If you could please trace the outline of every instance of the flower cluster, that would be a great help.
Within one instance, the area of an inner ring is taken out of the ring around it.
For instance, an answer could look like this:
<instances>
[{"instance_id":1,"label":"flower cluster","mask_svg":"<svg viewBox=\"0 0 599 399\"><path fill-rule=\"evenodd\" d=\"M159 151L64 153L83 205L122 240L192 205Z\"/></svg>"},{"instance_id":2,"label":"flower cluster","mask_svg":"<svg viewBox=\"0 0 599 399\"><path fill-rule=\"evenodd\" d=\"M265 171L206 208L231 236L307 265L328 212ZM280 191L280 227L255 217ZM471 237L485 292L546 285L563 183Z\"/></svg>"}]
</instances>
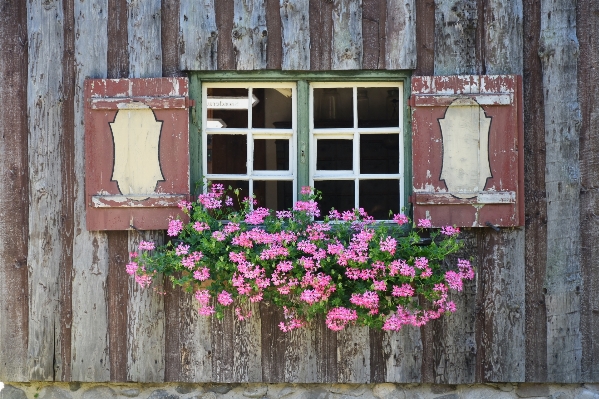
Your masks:
<instances>
[{"instance_id":1,"label":"flower cluster","mask_svg":"<svg viewBox=\"0 0 599 399\"><path fill-rule=\"evenodd\" d=\"M159 247L150 242L140 242L139 253L132 253L127 270L141 286L147 287L159 272L195 295L201 315L222 317L227 307L234 307L235 314L242 321L252 315L234 304L268 301L284 309L284 320L278 325L283 332L304 326L318 314L324 314L327 327L335 331L341 330L350 323L358 323L386 330L398 330L405 325L421 326L457 308L449 296L450 290L462 291L464 280L474 279L474 270L468 260L458 259L456 267L450 267L447 257L460 249L457 227L445 226L439 231L431 228L431 220L421 219L414 226L404 214L396 214L389 223L376 223L362 208L341 212L332 209L320 222L313 219L320 217L316 193L309 187L301 188L302 197L291 210L274 212L266 208L256 207L253 199L244 199L236 209L221 184L213 184L207 194L200 195L197 201L180 203L180 207L189 217L190 221L171 220L167 234L173 238L166 245ZM423 246L422 233L430 235L430 244Z\"/></svg>"}]
</instances>

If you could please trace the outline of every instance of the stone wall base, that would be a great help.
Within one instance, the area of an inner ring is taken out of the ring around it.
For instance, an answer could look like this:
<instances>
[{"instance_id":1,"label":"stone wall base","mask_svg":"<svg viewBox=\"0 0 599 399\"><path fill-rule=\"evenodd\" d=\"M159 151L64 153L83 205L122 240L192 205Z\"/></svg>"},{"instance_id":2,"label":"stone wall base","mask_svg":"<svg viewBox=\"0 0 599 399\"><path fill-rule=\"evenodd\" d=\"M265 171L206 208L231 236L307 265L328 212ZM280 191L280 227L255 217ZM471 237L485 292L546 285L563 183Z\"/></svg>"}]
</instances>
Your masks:
<instances>
[{"instance_id":1,"label":"stone wall base","mask_svg":"<svg viewBox=\"0 0 599 399\"><path fill-rule=\"evenodd\" d=\"M515 384L509 383L460 385L410 384L263 384L138 384L131 383L123 384L105 383L39 383L0 383L0 399L172 399L273 399L277 398L292 399L351 399L355 398L372 399L478 399L489 398L508 399L531 398L564 399L599 399L599 384Z\"/></svg>"}]
</instances>

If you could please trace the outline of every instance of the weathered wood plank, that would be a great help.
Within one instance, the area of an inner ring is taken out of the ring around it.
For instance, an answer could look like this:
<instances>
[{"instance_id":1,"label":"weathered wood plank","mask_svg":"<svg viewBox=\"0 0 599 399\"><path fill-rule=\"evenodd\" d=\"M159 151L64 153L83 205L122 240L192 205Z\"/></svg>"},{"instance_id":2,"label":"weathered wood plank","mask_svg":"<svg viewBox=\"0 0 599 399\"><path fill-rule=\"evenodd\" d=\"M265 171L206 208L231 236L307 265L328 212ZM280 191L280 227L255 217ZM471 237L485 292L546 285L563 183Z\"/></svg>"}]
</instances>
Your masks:
<instances>
[{"instance_id":1,"label":"weathered wood plank","mask_svg":"<svg viewBox=\"0 0 599 399\"><path fill-rule=\"evenodd\" d=\"M261 382L262 378L261 349L261 328L260 309L258 304L254 303L239 304L242 314L246 315L251 313L251 318L244 320L234 319L233 364L233 382Z\"/></svg>"},{"instance_id":2,"label":"weathered wood plank","mask_svg":"<svg viewBox=\"0 0 599 399\"><path fill-rule=\"evenodd\" d=\"M160 278L154 280L151 286L142 290L133 279L129 278L128 328L127 335L127 351L128 355L127 364L127 380L139 382L164 382L165 361L163 283ZM147 231L142 234L135 232L129 232L129 252L137 251L140 240L153 241L162 244L163 236L163 231Z\"/></svg>"},{"instance_id":3,"label":"weathered wood plank","mask_svg":"<svg viewBox=\"0 0 599 399\"><path fill-rule=\"evenodd\" d=\"M207 0L200 2L193 0L181 0L180 5L179 18L180 32L181 30L180 67L183 70L213 70L217 69L217 50L219 41L219 29L216 22L215 7L214 0Z\"/></svg>"},{"instance_id":4,"label":"weathered wood plank","mask_svg":"<svg viewBox=\"0 0 599 399\"><path fill-rule=\"evenodd\" d=\"M150 288L143 290L130 278L129 283L128 320L128 361L127 368L129 381L148 382L164 382L165 352L163 284L157 279ZM128 37L130 77L159 77L162 73L161 30L161 0L128 0L129 15L128 24ZM162 242L164 235L162 231L139 233L135 231L130 231L128 240L129 252L136 251L140 240Z\"/></svg>"},{"instance_id":5,"label":"weathered wood plank","mask_svg":"<svg viewBox=\"0 0 599 399\"><path fill-rule=\"evenodd\" d=\"M63 249L61 241L62 215L61 133L63 129L61 91L63 84L62 68L56 68L56 61L63 58L64 44L64 23L62 2L58 0L44 2L28 1L28 49L29 59L28 100L27 108L29 120L28 154L29 164L29 241L28 249L29 289L28 367L30 380L55 380L54 357L60 355L60 286L59 282L60 264Z\"/></svg>"},{"instance_id":6,"label":"weathered wood plank","mask_svg":"<svg viewBox=\"0 0 599 399\"><path fill-rule=\"evenodd\" d=\"M416 54L417 62L415 74L421 76L434 74L435 25L435 4L434 0L420 0L416 2Z\"/></svg>"},{"instance_id":7,"label":"weathered wood plank","mask_svg":"<svg viewBox=\"0 0 599 399\"><path fill-rule=\"evenodd\" d=\"M2 356L0 363L0 381L24 381L28 379L27 363L28 305L28 284L27 257L28 229L28 202L27 127L27 113L22 111L27 109L27 48L25 44L27 40L27 7L25 2L9 2L0 7L0 74L3 78L0 90L0 151L3 155L0 165L0 257L3 261L3 265L0 269L0 291L2 298L0 309L0 352Z\"/></svg>"},{"instance_id":8,"label":"weathered wood plank","mask_svg":"<svg viewBox=\"0 0 599 399\"><path fill-rule=\"evenodd\" d=\"M109 20L108 27L108 36L110 45L108 46L107 57L108 70L107 75L108 78L123 78L128 77L129 73L128 28L128 8L127 4L128 0L108 0L108 16Z\"/></svg>"},{"instance_id":9,"label":"weathered wood plank","mask_svg":"<svg viewBox=\"0 0 599 399\"><path fill-rule=\"evenodd\" d=\"M129 66L129 77L159 77L162 73L161 23L161 0L128 0L128 16Z\"/></svg>"},{"instance_id":10,"label":"weathered wood plank","mask_svg":"<svg viewBox=\"0 0 599 399\"><path fill-rule=\"evenodd\" d=\"M539 53L542 62L545 114L552 117L545 119L546 163L545 176L547 199L547 267L545 279L547 319L547 363L548 381L563 382L578 382L581 378L581 338L579 326L580 318L580 304L579 289L581 285L579 220L580 216L580 187L579 148L580 117L577 88L578 44L576 37L576 4L566 0L541 1L541 31Z\"/></svg>"},{"instance_id":11,"label":"weathered wood plank","mask_svg":"<svg viewBox=\"0 0 599 399\"><path fill-rule=\"evenodd\" d=\"M265 0L234 0L234 11L233 28L231 32L231 38L235 55L235 68L238 70L256 70L265 69L267 65L267 55L268 33L266 23L266 17Z\"/></svg>"},{"instance_id":12,"label":"weathered wood plank","mask_svg":"<svg viewBox=\"0 0 599 399\"><path fill-rule=\"evenodd\" d=\"M280 70L282 61L282 20L279 0L265 0L266 22L266 27L269 34L267 53L267 68L270 69Z\"/></svg>"},{"instance_id":13,"label":"weathered wood plank","mask_svg":"<svg viewBox=\"0 0 599 399\"><path fill-rule=\"evenodd\" d=\"M171 320L167 319L167 323L173 323L173 330L179 330L180 353L175 354L180 356L180 365L181 371L180 378L176 381L197 382L206 382L213 381L213 374L212 370L213 358L212 337L211 333L212 329L212 325L211 318L198 315L197 302L193 296L178 289L179 295L179 312L180 318L177 320Z\"/></svg>"},{"instance_id":14,"label":"weathered wood plank","mask_svg":"<svg viewBox=\"0 0 599 399\"><path fill-rule=\"evenodd\" d=\"M67 82L62 89L62 96L63 106L62 111L63 129L61 143L62 162L61 166L62 180L62 224L61 235L62 249L60 265L60 299L61 303L60 310L60 355L55 364L55 380L66 381L71 381L71 369L73 310L72 293L73 259L74 218L66 215L74 215L75 170L74 166L75 134L75 107L74 103L75 81L75 58L74 54L75 38L73 26L69 22L74 21L74 7L73 0L63 0L63 9L64 19L67 23L64 28L64 51L62 61L63 81Z\"/></svg>"},{"instance_id":15,"label":"weathered wood plank","mask_svg":"<svg viewBox=\"0 0 599 399\"><path fill-rule=\"evenodd\" d=\"M416 54L416 18L415 13L416 7L415 0L387 0L386 43L386 69L414 69L416 66L417 55Z\"/></svg>"},{"instance_id":16,"label":"weathered wood plank","mask_svg":"<svg viewBox=\"0 0 599 399\"><path fill-rule=\"evenodd\" d=\"M309 0L310 36L311 40L310 53L310 66L311 70L330 70L332 65L332 48L333 26L333 2L325 0Z\"/></svg>"},{"instance_id":17,"label":"weathered wood plank","mask_svg":"<svg viewBox=\"0 0 599 399\"><path fill-rule=\"evenodd\" d=\"M233 381L234 349L234 320L235 316L232 308L226 310L222 319L213 318L211 327L212 347L212 380L215 382L229 382Z\"/></svg>"},{"instance_id":18,"label":"weathered wood plank","mask_svg":"<svg viewBox=\"0 0 599 399\"><path fill-rule=\"evenodd\" d=\"M338 373L336 382L345 383L367 383L370 379L370 349L369 328L365 326L359 326L348 326L343 330L337 333L337 369Z\"/></svg>"},{"instance_id":19,"label":"weathered wood plank","mask_svg":"<svg viewBox=\"0 0 599 399\"><path fill-rule=\"evenodd\" d=\"M434 71L435 75L478 74L482 71L482 66L477 48L478 22L478 0L443 0L435 2L435 42Z\"/></svg>"},{"instance_id":20,"label":"weathered wood plank","mask_svg":"<svg viewBox=\"0 0 599 399\"><path fill-rule=\"evenodd\" d=\"M521 382L525 380L525 300L524 229L505 229L498 233L486 228L480 235L479 244L480 262L478 272L482 283L477 294L480 307L484 311L480 313L476 328L480 338L478 342L477 381L506 381Z\"/></svg>"},{"instance_id":21,"label":"weathered wood plank","mask_svg":"<svg viewBox=\"0 0 599 399\"><path fill-rule=\"evenodd\" d=\"M362 9L362 25L363 47L363 69L385 69L386 30L387 8L386 2L377 0L363 0Z\"/></svg>"},{"instance_id":22,"label":"weathered wood plank","mask_svg":"<svg viewBox=\"0 0 599 399\"><path fill-rule=\"evenodd\" d=\"M74 177L75 188L74 192L75 200L73 209L75 228L73 243L73 285L72 294L73 314L72 337L72 379L76 381L105 381L110 380L108 334L108 308L106 288L106 281L108 273L108 240L105 233L87 231L85 224L86 202L84 184L84 174L76 173ZM97 78L105 78L107 71L107 60L106 55L108 46L107 29L107 0L96 0L89 2L75 2L74 7L76 37L75 42L76 75L75 110L75 154L74 171L81 171L85 169L84 118L84 81L86 77Z\"/></svg>"},{"instance_id":23,"label":"weathered wood plank","mask_svg":"<svg viewBox=\"0 0 599 399\"><path fill-rule=\"evenodd\" d=\"M107 231L109 268L107 278L108 328L110 381L116 382L127 382L127 365L128 353L127 349L128 313L129 294L128 290L130 277L126 272L124 265L128 262L129 257L128 246L128 231ZM107 78L121 78L128 77L129 71L127 0L108 0L108 19L107 33L109 45L107 51Z\"/></svg>"},{"instance_id":24,"label":"weathered wood plank","mask_svg":"<svg viewBox=\"0 0 599 399\"><path fill-rule=\"evenodd\" d=\"M545 154L545 140L542 71L541 63L538 55L541 17L539 0L523 0L524 59L523 64L524 69L523 78L524 83L525 171L526 271L525 277L526 295L526 351L526 381L545 382L547 377L547 320L545 306L544 287L547 253L547 206L545 190L545 157L538 154Z\"/></svg>"},{"instance_id":25,"label":"weathered wood plank","mask_svg":"<svg viewBox=\"0 0 599 399\"><path fill-rule=\"evenodd\" d=\"M281 69L286 70L310 70L310 49L311 45L310 30L310 17L309 0L301 0L292 2L288 0L280 0L280 14L282 42L282 54ZM273 40L273 33L271 33L269 52L271 48L277 45L277 42Z\"/></svg>"},{"instance_id":26,"label":"weathered wood plank","mask_svg":"<svg viewBox=\"0 0 599 399\"><path fill-rule=\"evenodd\" d=\"M421 374L423 350L420 329L412 326L405 326L398 332L385 332L383 335L383 359L385 362L385 369L384 382L406 383L421 382Z\"/></svg>"},{"instance_id":27,"label":"weathered wood plank","mask_svg":"<svg viewBox=\"0 0 599 399\"><path fill-rule=\"evenodd\" d=\"M354 70L362 68L363 49L362 36L362 0L334 0L333 4L332 57L332 70Z\"/></svg>"},{"instance_id":28,"label":"weathered wood plank","mask_svg":"<svg viewBox=\"0 0 599 399\"><path fill-rule=\"evenodd\" d=\"M450 294L450 300L455 302L457 309L456 313L448 314L438 320L434 320L421 328L423 350L422 369L422 382L447 384L470 383L475 382L475 371L477 351L479 347L475 328L477 281L466 281L462 292ZM460 233L464 243L464 248L455 256L450 258L446 262L455 262L457 258L468 259L474 258L477 253L477 242L479 233L475 230L467 230ZM472 266L477 267L476 261Z\"/></svg>"},{"instance_id":29,"label":"weathered wood plank","mask_svg":"<svg viewBox=\"0 0 599 399\"><path fill-rule=\"evenodd\" d=\"M231 70L235 69L235 56L231 34L233 30L233 26L234 0L220 0L215 3L216 24L219 29L218 36L218 52L217 56L218 60L218 70Z\"/></svg>"},{"instance_id":30,"label":"weathered wood plank","mask_svg":"<svg viewBox=\"0 0 599 399\"><path fill-rule=\"evenodd\" d=\"M599 254L596 243L599 238L599 228L597 215L599 211L599 196L596 191L599 186L596 177L599 173L599 114L596 105L599 100L599 72L596 66L599 55L599 39L596 34L599 30L599 4L595 1L583 0L578 2L577 13L577 35L580 46L580 59L578 67L578 94L581 110L582 119L580 140L581 190L580 198L581 204L581 268L583 285L581 295L582 373L582 382L599 381L599 375L599 302L599 274L597 269Z\"/></svg>"},{"instance_id":31,"label":"weathered wood plank","mask_svg":"<svg viewBox=\"0 0 599 399\"><path fill-rule=\"evenodd\" d=\"M180 0L170 0L162 2L161 9L161 41L162 63L162 76L167 77L183 76L180 70L179 43L180 45L180 23L179 18L181 6Z\"/></svg>"},{"instance_id":32,"label":"weathered wood plank","mask_svg":"<svg viewBox=\"0 0 599 399\"><path fill-rule=\"evenodd\" d=\"M315 350L316 374L316 382L321 383L333 383L338 381L338 364L337 360L338 334L327 328L324 317L318 317L313 322L313 327L314 333L312 337Z\"/></svg>"},{"instance_id":33,"label":"weathered wood plank","mask_svg":"<svg viewBox=\"0 0 599 399\"><path fill-rule=\"evenodd\" d=\"M175 288L168 280L164 287L165 292L164 299L165 325L165 381L188 381L194 370L194 365L189 362L189 356L184 357L181 350L182 342L186 339L196 339L193 334L185 329L186 325L181 315L185 312L185 304L183 294L180 287ZM161 18L162 75L163 77L183 75L180 69L179 43L183 44L179 20L181 5L179 0L173 0L162 3ZM182 373L182 362L185 358L186 375L184 379Z\"/></svg>"},{"instance_id":34,"label":"weathered wood plank","mask_svg":"<svg viewBox=\"0 0 599 399\"><path fill-rule=\"evenodd\" d=\"M525 237L523 229L503 229L499 234L486 228L479 238L479 273L482 284L478 297L484 311L483 323L476 326L477 334L481 337L477 368L477 381L510 381L519 382L525 380ZM484 62L487 74L522 74L523 63L522 40L522 16L523 10L521 1L492 0L487 2L484 8Z\"/></svg>"},{"instance_id":35,"label":"weathered wood plank","mask_svg":"<svg viewBox=\"0 0 599 399\"><path fill-rule=\"evenodd\" d=\"M114 231L107 234L108 242L108 250L109 268L106 285L108 309L109 371L110 369L110 381L115 382L123 382L127 381L127 344L128 317L127 313L129 293L128 290L130 277L126 272L124 265L128 262L128 231Z\"/></svg>"}]
</instances>

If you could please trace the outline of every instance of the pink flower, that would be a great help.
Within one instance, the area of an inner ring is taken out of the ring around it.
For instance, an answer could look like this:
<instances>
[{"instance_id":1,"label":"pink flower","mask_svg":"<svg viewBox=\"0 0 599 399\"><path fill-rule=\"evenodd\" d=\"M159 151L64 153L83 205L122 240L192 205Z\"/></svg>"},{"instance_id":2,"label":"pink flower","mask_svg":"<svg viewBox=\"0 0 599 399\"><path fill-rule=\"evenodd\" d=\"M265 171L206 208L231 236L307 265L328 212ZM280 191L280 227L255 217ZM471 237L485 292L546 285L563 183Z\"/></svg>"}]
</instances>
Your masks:
<instances>
[{"instance_id":1,"label":"pink flower","mask_svg":"<svg viewBox=\"0 0 599 399\"><path fill-rule=\"evenodd\" d=\"M292 218L293 214L289 211L276 211L276 216L278 219L291 218Z\"/></svg>"},{"instance_id":2,"label":"pink flower","mask_svg":"<svg viewBox=\"0 0 599 399\"><path fill-rule=\"evenodd\" d=\"M144 241L140 241L138 248L141 250L154 250L155 248L155 243L153 242Z\"/></svg>"},{"instance_id":3,"label":"pink flower","mask_svg":"<svg viewBox=\"0 0 599 399\"><path fill-rule=\"evenodd\" d=\"M428 259L424 257L419 257L415 259L414 266L419 269L423 269L427 267L428 265Z\"/></svg>"},{"instance_id":4,"label":"pink flower","mask_svg":"<svg viewBox=\"0 0 599 399\"><path fill-rule=\"evenodd\" d=\"M393 286L392 295L396 297L407 297L412 296L414 295L414 291L413 287L409 284L406 283L401 286Z\"/></svg>"},{"instance_id":5,"label":"pink flower","mask_svg":"<svg viewBox=\"0 0 599 399\"><path fill-rule=\"evenodd\" d=\"M302 186L300 192L303 195L308 195L312 193L312 187L308 186Z\"/></svg>"},{"instance_id":6,"label":"pink flower","mask_svg":"<svg viewBox=\"0 0 599 399\"><path fill-rule=\"evenodd\" d=\"M195 222L193 226L193 227L196 231L201 232L209 229L209 225L207 223L203 222Z\"/></svg>"},{"instance_id":7,"label":"pink flower","mask_svg":"<svg viewBox=\"0 0 599 399\"><path fill-rule=\"evenodd\" d=\"M322 295L314 290L305 290L300 294L300 299L306 302L311 305L320 300Z\"/></svg>"},{"instance_id":8,"label":"pink flower","mask_svg":"<svg viewBox=\"0 0 599 399\"><path fill-rule=\"evenodd\" d=\"M474 271L469 261L468 260L458 259L458 267L460 271L461 276L465 279L472 280L474 277Z\"/></svg>"},{"instance_id":9,"label":"pink flower","mask_svg":"<svg viewBox=\"0 0 599 399\"><path fill-rule=\"evenodd\" d=\"M454 227L450 226L445 226L441 228L441 233L448 236L451 236L459 234L460 232L459 228Z\"/></svg>"},{"instance_id":10,"label":"pink flower","mask_svg":"<svg viewBox=\"0 0 599 399\"><path fill-rule=\"evenodd\" d=\"M252 313L253 312L249 311L244 315L243 314L241 308L237 307L236 309L235 307L235 312L238 319L238 320L242 321L247 319L251 317Z\"/></svg>"},{"instance_id":11,"label":"pink flower","mask_svg":"<svg viewBox=\"0 0 599 399\"><path fill-rule=\"evenodd\" d=\"M432 224L430 220L428 219L419 219L418 223L418 227L423 228L431 228L432 226Z\"/></svg>"},{"instance_id":12,"label":"pink flower","mask_svg":"<svg viewBox=\"0 0 599 399\"><path fill-rule=\"evenodd\" d=\"M224 241L226 237L224 233L220 231L214 231L212 234L212 238L213 238L218 241Z\"/></svg>"},{"instance_id":13,"label":"pink flower","mask_svg":"<svg viewBox=\"0 0 599 399\"><path fill-rule=\"evenodd\" d=\"M189 245L185 245L181 243L182 244L179 244L175 250L176 255L183 255L187 254L190 247Z\"/></svg>"},{"instance_id":14,"label":"pink flower","mask_svg":"<svg viewBox=\"0 0 599 399\"><path fill-rule=\"evenodd\" d=\"M462 276L454 271L447 271L445 274L445 279L450 288L459 291L461 291L463 287L462 280Z\"/></svg>"},{"instance_id":15,"label":"pink flower","mask_svg":"<svg viewBox=\"0 0 599 399\"><path fill-rule=\"evenodd\" d=\"M199 316L200 315L205 316L209 316L215 313L214 307L212 306L203 306L198 309Z\"/></svg>"},{"instance_id":16,"label":"pink flower","mask_svg":"<svg viewBox=\"0 0 599 399\"><path fill-rule=\"evenodd\" d=\"M169 226L167 231L167 235L170 236L176 236L180 233L179 232L183 230L183 222L177 219L173 219L169 221Z\"/></svg>"},{"instance_id":17,"label":"pink flower","mask_svg":"<svg viewBox=\"0 0 599 399\"><path fill-rule=\"evenodd\" d=\"M200 281L204 281L210 278L210 272L208 268L204 267L200 269L194 271L193 275L195 279Z\"/></svg>"},{"instance_id":18,"label":"pink flower","mask_svg":"<svg viewBox=\"0 0 599 399\"><path fill-rule=\"evenodd\" d=\"M207 306L210 301L211 297L209 291L205 289L203 290L197 290L195 294L195 299L199 302L201 307Z\"/></svg>"},{"instance_id":19,"label":"pink flower","mask_svg":"<svg viewBox=\"0 0 599 399\"><path fill-rule=\"evenodd\" d=\"M135 252L130 252L129 255L131 259L138 257L138 253L134 251Z\"/></svg>"},{"instance_id":20,"label":"pink flower","mask_svg":"<svg viewBox=\"0 0 599 399\"><path fill-rule=\"evenodd\" d=\"M263 223L265 218L269 215L270 211L269 209L260 207L252 211L246 215L245 219L246 223L254 225L258 225Z\"/></svg>"},{"instance_id":21,"label":"pink flower","mask_svg":"<svg viewBox=\"0 0 599 399\"><path fill-rule=\"evenodd\" d=\"M378 291L385 291L386 289L387 284L386 281L378 281L374 280L373 283L374 289Z\"/></svg>"},{"instance_id":22,"label":"pink flower","mask_svg":"<svg viewBox=\"0 0 599 399\"><path fill-rule=\"evenodd\" d=\"M372 291L367 291L362 294L355 293L351 295L350 301L352 304L370 309L378 308L379 299L378 294Z\"/></svg>"},{"instance_id":23,"label":"pink flower","mask_svg":"<svg viewBox=\"0 0 599 399\"><path fill-rule=\"evenodd\" d=\"M224 306L227 306L233 303L233 299L231 294L228 292L224 290L218 295L217 299L220 304Z\"/></svg>"},{"instance_id":24,"label":"pink flower","mask_svg":"<svg viewBox=\"0 0 599 399\"><path fill-rule=\"evenodd\" d=\"M232 207L234 203L233 204L233 199L231 197L227 196L225 200L225 205L229 207Z\"/></svg>"},{"instance_id":25,"label":"pink flower","mask_svg":"<svg viewBox=\"0 0 599 399\"><path fill-rule=\"evenodd\" d=\"M147 287L151 284L152 278L151 276L147 275L135 275L135 280L142 288L146 288Z\"/></svg>"},{"instance_id":26,"label":"pink flower","mask_svg":"<svg viewBox=\"0 0 599 399\"><path fill-rule=\"evenodd\" d=\"M334 331L339 331L343 330L348 323L357 320L358 315L356 311L352 309L348 309L343 307L337 307L332 309L327 313L326 320L326 324L328 328Z\"/></svg>"},{"instance_id":27,"label":"pink flower","mask_svg":"<svg viewBox=\"0 0 599 399\"><path fill-rule=\"evenodd\" d=\"M308 201L297 201L295 204L293 209L297 211L305 211L308 215L318 217L320 216L320 211L316 202L312 200Z\"/></svg>"},{"instance_id":28,"label":"pink flower","mask_svg":"<svg viewBox=\"0 0 599 399\"><path fill-rule=\"evenodd\" d=\"M190 210L192 206L190 202L186 201L179 201L178 206L181 210Z\"/></svg>"},{"instance_id":29,"label":"pink flower","mask_svg":"<svg viewBox=\"0 0 599 399\"><path fill-rule=\"evenodd\" d=\"M384 240L380 240L380 247L381 251L384 251L389 253L393 256L396 250L397 241L393 238L389 236Z\"/></svg>"},{"instance_id":30,"label":"pink flower","mask_svg":"<svg viewBox=\"0 0 599 399\"><path fill-rule=\"evenodd\" d=\"M394 222L395 222L400 225L406 224L409 221L406 215L402 214L395 214L393 218Z\"/></svg>"},{"instance_id":31,"label":"pink flower","mask_svg":"<svg viewBox=\"0 0 599 399\"><path fill-rule=\"evenodd\" d=\"M131 262L126 265L126 272L130 275L132 275L136 273L138 269L138 264L135 262Z\"/></svg>"}]
</instances>

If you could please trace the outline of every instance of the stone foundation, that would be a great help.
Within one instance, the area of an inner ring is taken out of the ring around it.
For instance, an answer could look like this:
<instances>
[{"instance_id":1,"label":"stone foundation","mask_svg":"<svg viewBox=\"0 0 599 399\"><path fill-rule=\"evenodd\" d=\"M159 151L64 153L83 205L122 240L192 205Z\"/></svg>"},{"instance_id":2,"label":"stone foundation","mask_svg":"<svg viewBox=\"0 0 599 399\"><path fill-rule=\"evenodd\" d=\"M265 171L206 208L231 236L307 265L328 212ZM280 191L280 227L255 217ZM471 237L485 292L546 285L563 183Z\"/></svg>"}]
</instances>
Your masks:
<instances>
[{"instance_id":1,"label":"stone foundation","mask_svg":"<svg viewBox=\"0 0 599 399\"><path fill-rule=\"evenodd\" d=\"M350 399L354 398L375 399L478 399L491 398L508 399L531 398L564 399L599 399L599 384L513 384L509 383L495 384L449 385L413 384L266 384L132 384L42 383L5 383L0 393L0 399L125 399L129 398L150 399L271 399L279 398L292 399Z\"/></svg>"}]
</instances>

